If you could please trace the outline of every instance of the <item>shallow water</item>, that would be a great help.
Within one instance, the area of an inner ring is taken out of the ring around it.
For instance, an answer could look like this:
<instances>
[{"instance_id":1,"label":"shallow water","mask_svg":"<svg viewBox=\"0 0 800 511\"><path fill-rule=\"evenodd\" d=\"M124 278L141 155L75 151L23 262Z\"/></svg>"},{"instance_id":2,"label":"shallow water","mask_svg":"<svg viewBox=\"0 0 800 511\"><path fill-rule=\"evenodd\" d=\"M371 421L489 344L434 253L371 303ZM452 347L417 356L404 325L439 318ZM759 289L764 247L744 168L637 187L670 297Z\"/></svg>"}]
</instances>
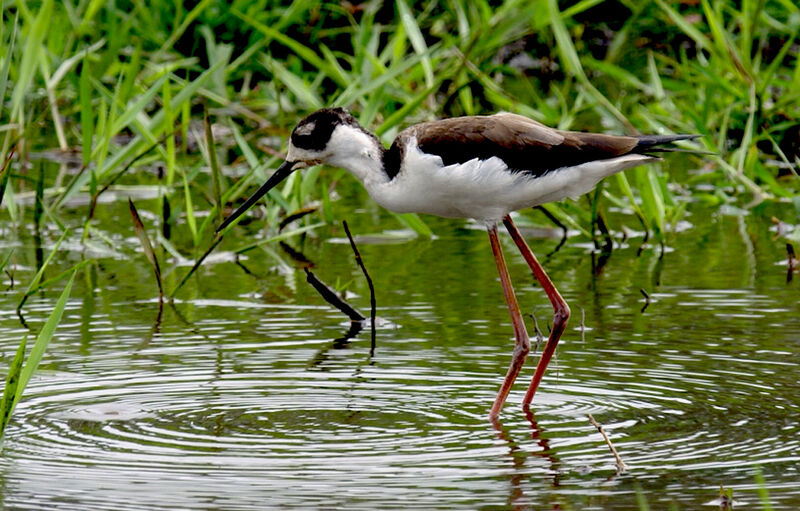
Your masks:
<instances>
[{"instance_id":1,"label":"shallow water","mask_svg":"<svg viewBox=\"0 0 800 511\"><path fill-rule=\"evenodd\" d=\"M112 248L96 240L88 251L75 233L50 276L80 260L83 252L96 260L78 275L62 324L8 429L0 462L0 507L18 509L262 509L272 507L426 509L638 509L637 492L655 509L715 507L720 485L732 489L740 508L760 508L756 472L760 469L774 509L800 509L800 356L799 274L787 283L784 242L770 231L770 215L797 222L791 206L770 205L752 216L729 216L695 207L686 219L694 225L672 238L664 257L650 247L637 256L640 239L633 238L599 267L600 257L576 236L554 253L558 240L530 238L532 246L572 308L574 316L528 415L518 407L536 360L530 359L497 425L485 418L511 356L512 332L485 232L434 219L435 240L369 237L397 224L371 207L352 215L352 231L362 235L360 249L376 284L380 318L375 356L369 357L369 329L347 340L348 322L317 295L296 265L255 250L237 266L223 252L241 244L254 226L240 228L238 238L220 247L223 257L204 268L160 314L151 272L130 229L126 203L107 204L98 228L116 242ZM316 264L314 272L329 284L350 282L350 303L368 312L368 291L340 229L333 227L288 242ZM4 233L0 255L13 246L18 256L14 287L0 292L0 346L7 365L25 329L13 311L37 264L35 240L27 230ZM507 236L503 242L523 311L534 311L543 330L550 319L550 308ZM58 297L62 284L29 299L24 320L37 332ZM629 469L618 476L612 454L586 416L591 413L604 427ZM182 266L166 279L170 290L188 268ZM42 235L45 255L57 236L48 230ZM141 199L144 220L154 204ZM643 312L642 288L652 300Z\"/></svg>"}]
</instances>

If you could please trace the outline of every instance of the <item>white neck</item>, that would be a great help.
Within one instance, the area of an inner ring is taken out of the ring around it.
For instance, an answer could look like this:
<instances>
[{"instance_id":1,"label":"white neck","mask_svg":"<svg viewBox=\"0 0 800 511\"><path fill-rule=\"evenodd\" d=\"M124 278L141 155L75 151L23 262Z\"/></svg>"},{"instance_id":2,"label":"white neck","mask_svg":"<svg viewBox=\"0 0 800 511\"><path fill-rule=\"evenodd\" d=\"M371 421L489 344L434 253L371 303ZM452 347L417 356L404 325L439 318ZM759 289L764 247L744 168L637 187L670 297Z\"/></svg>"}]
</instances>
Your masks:
<instances>
[{"instance_id":1,"label":"white neck","mask_svg":"<svg viewBox=\"0 0 800 511\"><path fill-rule=\"evenodd\" d=\"M346 169L359 179L370 193L373 186L390 181L388 176L383 169L383 154L385 150L375 138L354 127L345 125L339 125L334 129L327 147L329 152L323 159L324 163Z\"/></svg>"}]
</instances>

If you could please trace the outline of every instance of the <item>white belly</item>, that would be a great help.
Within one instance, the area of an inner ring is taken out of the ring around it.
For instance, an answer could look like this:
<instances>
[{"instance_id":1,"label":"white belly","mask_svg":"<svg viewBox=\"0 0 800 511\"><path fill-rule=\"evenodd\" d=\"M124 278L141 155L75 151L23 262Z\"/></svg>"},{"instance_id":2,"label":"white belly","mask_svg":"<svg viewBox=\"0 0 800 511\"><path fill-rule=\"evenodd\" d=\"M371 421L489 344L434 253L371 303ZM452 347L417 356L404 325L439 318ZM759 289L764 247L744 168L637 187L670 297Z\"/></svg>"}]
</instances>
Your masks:
<instances>
[{"instance_id":1,"label":"white belly","mask_svg":"<svg viewBox=\"0 0 800 511\"><path fill-rule=\"evenodd\" d=\"M558 169L539 177L533 177L530 173L509 171L501 159L494 157L487 160L474 159L462 164L443 166L440 157L422 153L415 147L408 147L400 171L393 180L371 186L365 183L370 194L380 205L394 212L414 212L454 218L470 218L487 222L497 222L510 212L569 197L576 197L589 191L604 177L626 168L632 167L653 159L648 156L635 154Z\"/></svg>"}]
</instances>

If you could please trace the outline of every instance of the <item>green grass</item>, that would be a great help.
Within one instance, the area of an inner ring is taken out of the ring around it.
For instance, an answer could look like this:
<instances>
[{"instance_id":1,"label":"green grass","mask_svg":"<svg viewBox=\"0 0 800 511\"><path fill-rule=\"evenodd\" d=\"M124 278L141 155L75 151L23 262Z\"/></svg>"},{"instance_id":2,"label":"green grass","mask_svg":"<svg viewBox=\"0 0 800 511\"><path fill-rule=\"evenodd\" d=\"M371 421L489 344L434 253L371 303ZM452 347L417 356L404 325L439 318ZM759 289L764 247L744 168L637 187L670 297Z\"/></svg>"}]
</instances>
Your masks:
<instances>
[{"instance_id":1,"label":"green grass","mask_svg":"<svg viewBox=\"0 0 800 511\"><path fill-rule=\"evenodd\" d=\"M1 439L10 420L14 409L21 399L24 391L44 355L46 349L54 335L56 328L62 317L72 286L77 270L72 268L70 277L53 310L38 335L35 342L26 359L25 355L27 342L27 334L22 340L9 366L2 398L0 402L0 439Z\"/></svg>"},{"instance_id":2,"label":"green grass","mask_svg":"<svg viewBox=\"0 0 800 511\"><path fill-rule=\"evenodd\" d=\"M703 2L692 8L658 0L651 4L616 2L622 13L606 15L601 1L586 0L575 3L507 1L499 6L461 0L440 5L398 2L393 10L374 2L349 10L335 3L246 1L205 1L188 10L169 2L136 3L132 14L105 3L6 2L3 11L0 58L0 97L4 98L0 121L0 162L9 162L0 179L0 191L10 196L30 186L18 174L19 165L34 147L80 148L82 171L65 181L45 175L48 214L56 221L65 200L85 191L95 197L120 181L163 185L164 225L184 216L192 244L174 247L189 257L202 253L211 241L211 227L224 213L222 205L246 194L275 164L289 129L300 116L324 105L345 105L389 142L398 130L413 122L437 117L511 110L562 128L630 132L694 132L705 136L695 147L715 151L715 156L689 159L688 166L705 170L688 175L668 175L664 168L635 171L608 184L598 204L578 204L577 209L625 205L633 212L632 225L641 224L660 241L683 210L679 202L692 199L692 185L702 182L734 189L715 198L720 202L780 199L797 195L797 120L800 113L800 67L792 49L797 42L799 8L787 1ZM271 196L267 224L308 205L339 175L312 171L299 176ZM596 214L585 217L563 203L548 208L594 238ZM398 222L424 236L431 231L419 216L397 216ZM157 163L167 167L164 180L148 179L136 170ZM232 180L226 170L239 163L251 169L241 181ZM212 126L229 128L234 136L215 141ZM12 221L22 221L11 201L3 201ZM676 197L666 182L684 183L683 195ZM513 56L541 59L538 64L515 64ZM328 223L336 219L328 203L320 218ZM87 215L84 237L90 234L94 206ZM271 139L268 148L256 142L264 135ZM595 41L600 29L608 40ZM209 209L202 222L196 214ZM209 123L199 122L207 110Z\"/></svg>"},{"instance_id":3,"label":"green grass","mask_svg":"<svg viewBox=\"0 0 800 511\"><path fill-rule=\"evenodd\" d=\"M202 2L188 11L169 2L138 3L131 15L109 4L82 1L68 9L53 2L8 2L3 11L0 90L4 96L1 162L17 147L4 182L34 144L81 149L84 172L57 189L51 208L56 213L65 200L85 189L92 193L120 179L119 170L153 144L153 150L136 162L135 168L157 162L166 164L165 200L188 220L194 253L210 238L209 225L223 214L219 201L236 199L248 191L243 185L230 192L233 182L223 171L234 162L217 160L224 152L252 167L245 183L252 185L262 177L293 123L308 111L327 105L344 105L389 141L398 129L413 122L435 117L512 110L563 128L634 132L695 132L704 135L701 144L719 155L690 162L710 167L696 176L669 176L669 181L711 182L763 200L796 195L797 178L773 165L776 160L790 168L798 154L791 130L800 112L800 68L794 55L800 12L790 1L702 2L696 8L658 1L646 6L623 2L630 15L604 15L598 0L573 3L508 1L497 7L481 2L454 2L421 6L399 1L394 12L374 3L349 11L338 4L261 2ZM657 237L663 236L675 198L666 190L663 171L651 171L643 178L638 171L632 185L612 182L607 194L624 201ZM266 215L269 220L303 206L318 196L320 174L311 172L285 188L279 210ZM211 124L233 128L236 136L214 152ZM541 68L515 66L509 54L542 59ZM419 218L397 219L424 236L430 231ZM277 137L267 154L252 143L263 134ZM587 19L611 35L600 45L585 33L596 29ZM197 209L213 208L205 225L197 225ZM596 227L563 210L590 235ZM212 171L192 172L192 161L205 161ZM203 110L211 111L207 130L197 126ZM186 146L191 138L199 142L204 159ZM21 180L9 179L12 191L26 187ZM52 136L31 138L43 128ZM120 134L133 139L120 144Z\"/></svg>"}]
</instances>

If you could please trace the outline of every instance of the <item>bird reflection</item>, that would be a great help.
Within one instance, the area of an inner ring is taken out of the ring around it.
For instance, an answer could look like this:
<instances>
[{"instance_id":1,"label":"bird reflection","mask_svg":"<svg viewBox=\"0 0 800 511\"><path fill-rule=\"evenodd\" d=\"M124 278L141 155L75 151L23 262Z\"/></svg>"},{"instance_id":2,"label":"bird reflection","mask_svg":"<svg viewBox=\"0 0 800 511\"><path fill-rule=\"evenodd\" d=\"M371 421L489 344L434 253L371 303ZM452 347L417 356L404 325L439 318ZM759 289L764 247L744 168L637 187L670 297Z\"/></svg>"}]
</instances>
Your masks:
<instances>
[{"instance_id":1,"label":"bird reflection","mask_svg":"<svg viewBox=\"0 0 800 511\"><path fill-rule=\"evenodd\" d=\"M531 456L543 459L548 462L548 473L552 475L552 488L560 487L560 461L550 446L550 440L538 424L533 413L530 409L524 409L525 417L531 427L531 438L541 448L530 452L525 452L519 444L514 440L498 418L491 419L491 423L498 439L507 444L514 469L510 478L511 486L508 502L513 510L525 510L534 509L530 501L525 497L523 487L527 471L525 470L526 460ZM552 509L560 510L562 506L557 502L553 502Z\"/></svg>"}]
</instances>

